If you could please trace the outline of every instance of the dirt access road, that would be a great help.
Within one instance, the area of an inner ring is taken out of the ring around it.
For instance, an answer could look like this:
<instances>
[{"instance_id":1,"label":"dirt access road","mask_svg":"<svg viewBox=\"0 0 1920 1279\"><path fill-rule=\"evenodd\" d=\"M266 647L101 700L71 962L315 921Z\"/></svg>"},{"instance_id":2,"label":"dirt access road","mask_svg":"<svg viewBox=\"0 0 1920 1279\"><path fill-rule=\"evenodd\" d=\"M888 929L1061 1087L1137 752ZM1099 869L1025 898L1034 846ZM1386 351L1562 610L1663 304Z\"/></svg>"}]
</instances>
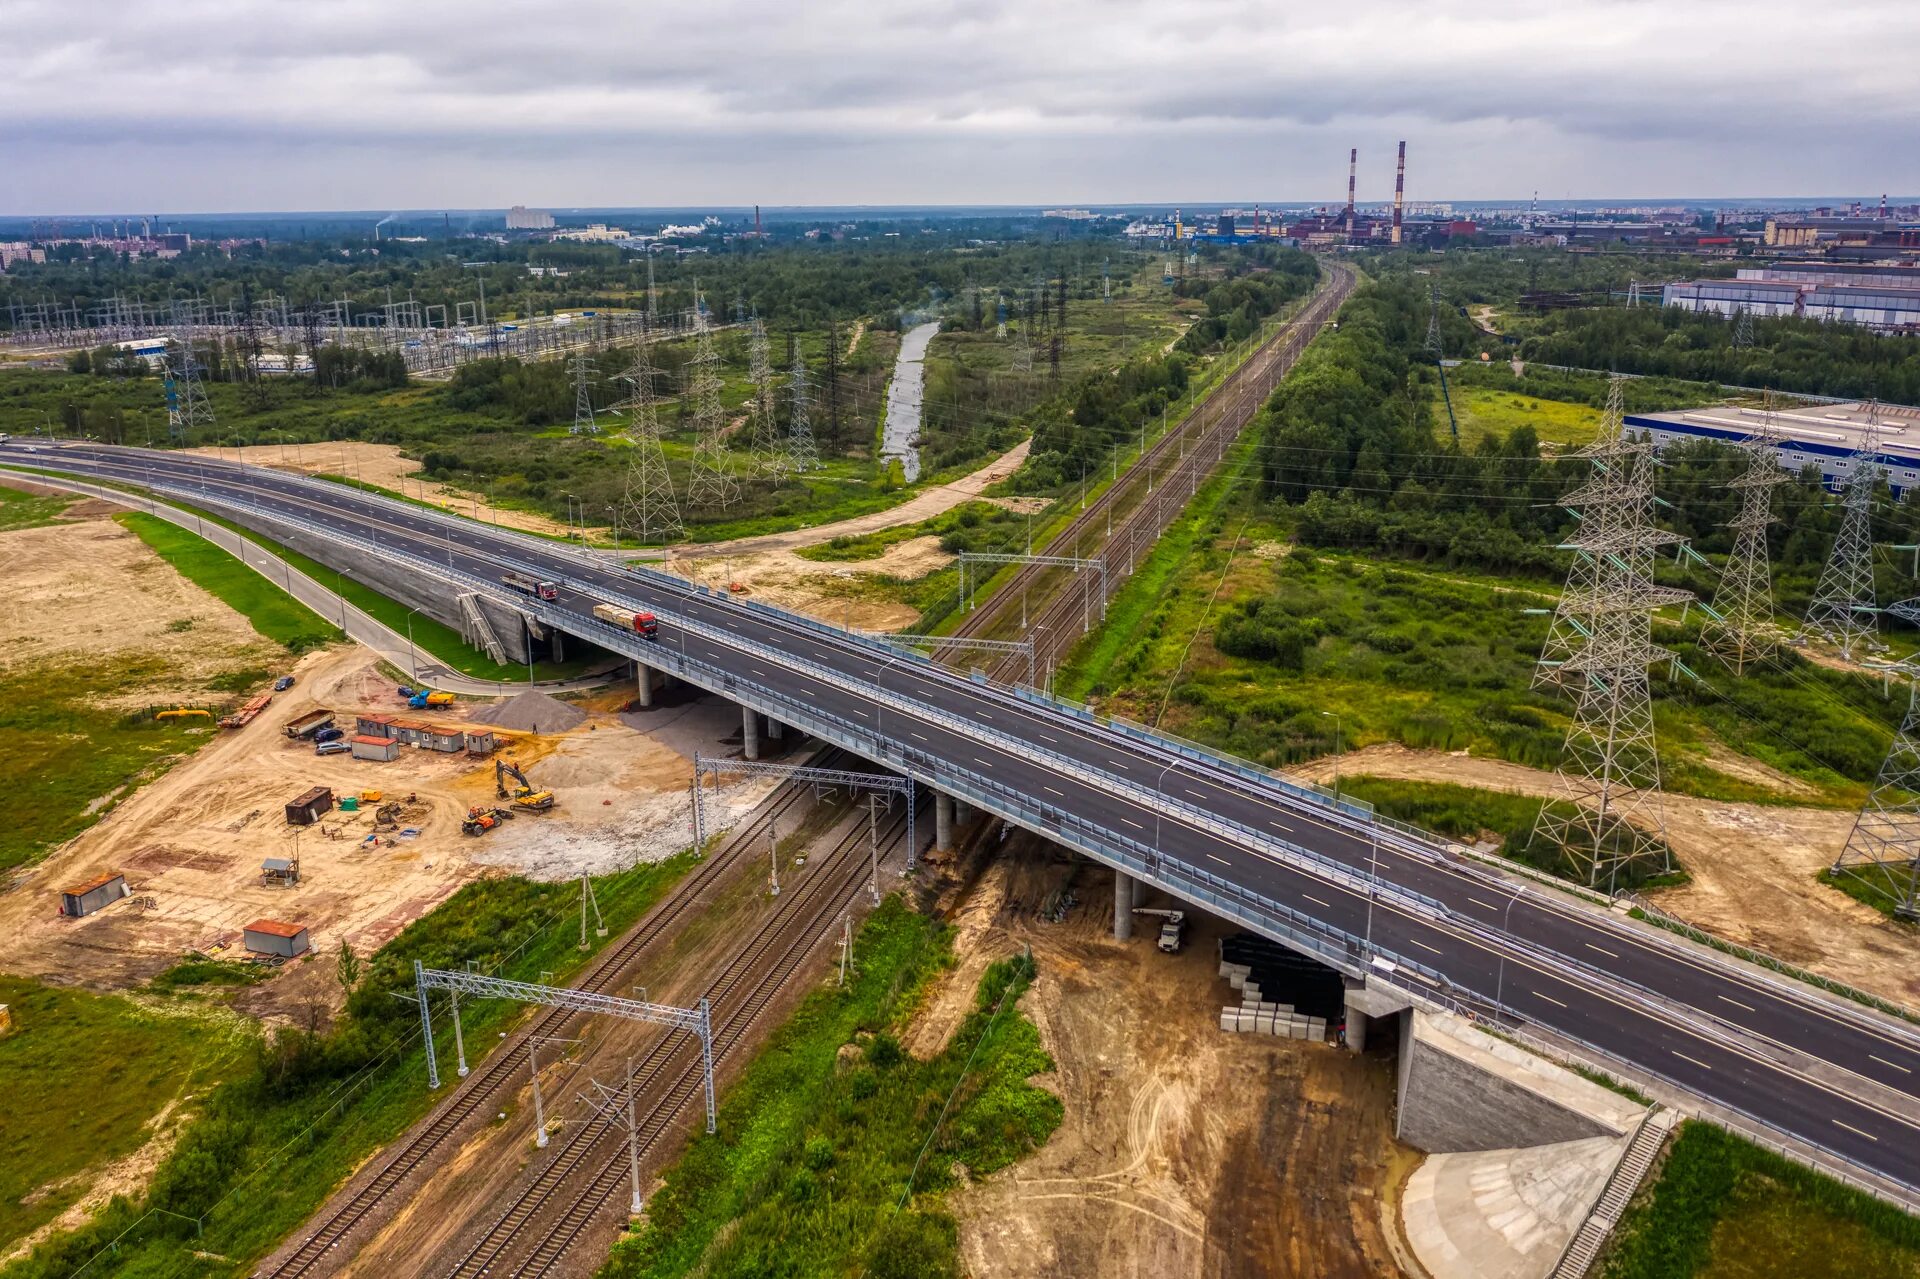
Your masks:
<instances>
[{"instance_id":1,"label":"dirt access road","mask_svg":"<svg viewBox=\"0 0 1920 1279\"><path fill-rule=\"evenodd\" d=\"M1663 797L1669 842L1691 878L1687 884L1646 894L1663 908L1725 938L1753 946L1802 967L1910 1005L1920 1004L1920 929L1899 923L1815 880L1845 844L1855 817L1850 810L1714 802L1669 794ZM1387 744L1348 753L1339 762L1343 777L1367 776L1453 784L1545 798L1559 794L1554 774L1505 762ZM1289 775L1326 784L1333 776L1333 761L1325 760L1289 771Z\"/></svg>"},{"instance_id":2,"label":"dirt access road","mask_svg":"<svg viewBox=\"0 0 1920 1279\"><path fill-rule=\"evenodd\" d=\"M1220 924L1201 918L1179 956L1158 953L1150 927L1125 944L1109 936L1112 875L1015 835L952 905L960 963L943 978L907 1039L910 1050L923 1057L939 1050L967 1010L986 964L1031 945L1039 976L1019 1006L1035 1023L1057 1070L1033 1081L1056 1092L1066 1104L1063 1125L1034 1156L949 1196L968 1272L997 1279L1079 1279L1083 1276L1191 1276L1197 1279L1374 1279L1402 1274L1388 1239L1391 1194L1419 1157L1392 1140L1390 1111L1394 1087L1391 1048L1360 1058L1332 1046L1219 1031L1218 1008L1238 999L1216 971ZM1079 898L1058 922L1046 922L1038 912L1062 890Z\"/></svg>"}]
</instances>

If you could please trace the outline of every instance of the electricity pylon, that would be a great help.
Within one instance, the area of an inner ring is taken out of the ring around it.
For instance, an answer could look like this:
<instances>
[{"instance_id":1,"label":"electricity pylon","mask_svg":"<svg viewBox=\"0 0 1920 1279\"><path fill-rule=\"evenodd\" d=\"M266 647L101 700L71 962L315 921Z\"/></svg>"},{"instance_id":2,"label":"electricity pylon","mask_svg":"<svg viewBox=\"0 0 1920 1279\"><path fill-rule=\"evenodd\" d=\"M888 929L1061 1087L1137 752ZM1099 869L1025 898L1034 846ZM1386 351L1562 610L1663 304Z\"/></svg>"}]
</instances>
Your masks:
<instances>
[{"instance_id":1,"label":"electricity pylon","mask_svg":"<svg viewBox=\"0 0 1920 1279\"><path fill-rule=\"evenodd\" d=\"M767 332L761 319L757 315L751 320L750 339L750 373L753 389L750 411L752 419L752 452L757 471L777 483L784 478L788 464L787 452L782 446L777 428Z\"/></svg>"},{"instance_id":2,"label":"electricity pylon","mask_svg":"<svg viewBox=\"0 0 1920 1279\"><path fill-rule=\"evenodd\" d=\"M570 371L576 394L575 418L569 432L574 435L597 435L599 431L591 400L589 363L585 353L576 355L570 363Z\"/></svg>"},{"instance_id":3,"label":"electricity pylon","mask_svg":"<svg viewBox=\"0 0 1920 1279\"><path fill-rule=\"evenodd\" d=\"M630 394L623 406L627 412L627 434L632 446L624 486L623 503L642 544L657 542L663 544L685 538L685 532L667 468L653 394L654 381L659 372L650 360L651 338L643 321L632 364L620 377L630 385Z\"/></svg>"},{"instance_id":4,"label":"electricity pylon","mask_svg":"<svg viewBox=\"0 0 1920 1279\"><path fill-rule=\"evenodd\" d=\"M1596 610L1597 562L1580 548L1576 542L1556 548L1575 551L1567 581L1554 614L1533 679L1533 686L1577 687L1566 664L1587 645L1592 635L1591 616ZM1613 504L1593 500L1601 494L1600 484L1606 473L1605 462L1596 459L1594 476L1565 500L1581 525L1580 534L1594 537L1605 531L1601 523L1616 514ZM1623 434L1623 380L1616 374L1610 381L1601 426L1592 450L1618 446Z\"/></svg>"},{"instance_id":5,"label":"electricity pylon","mask_svg":"<svg viewBox=\"0 0 1920 1279\"><path fill-rule=\"evenodd\" d=\"M1748 349L1754 345L1753 319L1751 311L1742 305L1735 314L1731 346L1736 349Z\"/></svg>"},{"instance_id":6,"label":"electricity pylon","mask_svg":"<svg viewBox=\"0 0 1920 1279\"><path fill-rule=\"evenodd\" d=\"M1775 521L1771 507L1771 490L1789 479L1778 463L1773 428L1771 396L1767 398L1762 428L1741 446L1748 462L1745 472L1728 486L1741 494L1740 512L1729 524L1736 536L1712 603L1718 618L1704 627L1705 646L1741 676L1746 664L1766 654L1775 638L1767 530Z\"/></svg>"},{"instance_id":7,"label":"electricity pylon","mask_svg":"<svg viewBox=\"0 0 1920 1279\"><path fill-rule=\"evenodd\" d=\"M1438 317L1437 295L1430 284L1430 321L1426 341L1427 352L1434 363L1438 374L1444 402L1448 414L1451 438L1456 442L1459 438L1458 425L1447 380L1442 335Z\"/></svg>"},{"instance_id":8,"label":"electricity pylon","mask_svg":"<svg viewBox=\"0 0 1920 1279\"><path fill-rule=\"evenodd\" d=\"M1830 870L1833 876L1849 876L1891 901L1896 913L1907 918L1920 918L1920 690L1910 681L1908 705L1885 760L1844 847ZM1909 621L1920 621L1920 598L1891 605L1887 611ZM1920 672L1909 665L1903 669L1912 681Z\"/></svg>"},{"instance_id":9,"label":"electricity pylon","mask_svg":"<svg viewBox=\"0 0 1920 1279\"><path fill-rule=\"evenodd\" d=\"M1543 804L1534 832L1560 845L1593 887L1615 888L1621 867L1645 862L1669 869L1648 667L1672 655L1651 641L1652 615L1658 608L1687 599L1688 593L1654 583L1653 568L1659 547L1681 540L1653 523L1655 455L1651 440L1630 438L1617 426L1618 380L1608 396L1614 430L1580 452L1595 466L1592 478L1563 501L1585 517L1569 545L1576 561L1556 619L1577 642L1557 668L1558 681L1578 697L1557 776L1559 807Z\"/></svg>"},{"instance_id":10,"label":"electricity pylon","mask_svg":"<svg viewBox=\"0 0 1920 1279\"><path fill-rule=\"evenodd\" d=\"M697 329L694 356L688 366L688 392L695 410L696 442L689 485L689 500L695 507L727 509L740 499L739 484L727 467L724 438L725 420L720 398L722 382L718 374L719 358L715 350L710 324L701 323ZM701 298L696 292L696 312L700 309Z\"/></svg>"},{"instance_id":11,"label":"electricity pylon","mask_svg":"<svg viewBox=\"0 0 1920 1279\"><path fill-rule=\"evenodd\" d=\"M1880 476L1878 404L1869 400L1866 421L1842 488L1842 524L1807 611L1801 634L1804 639L1816 635L1836 645L1849 660L1877 637L1871 534L1872 503Z\"/></svg>"},{"instance_id":12,"label":"electricity pylon","mask_svg":"<svg viewBox=\"0 0 1920 1279\"><path fill-rule=\"evenodd\" d=\"M818 469L819 463L816 442L811 428L809 415L810 393L807 368L803 357L796 344L789 382L790 414L788 437L789 464L794 474L802 474Z\"/></svg>"}]
</instances>

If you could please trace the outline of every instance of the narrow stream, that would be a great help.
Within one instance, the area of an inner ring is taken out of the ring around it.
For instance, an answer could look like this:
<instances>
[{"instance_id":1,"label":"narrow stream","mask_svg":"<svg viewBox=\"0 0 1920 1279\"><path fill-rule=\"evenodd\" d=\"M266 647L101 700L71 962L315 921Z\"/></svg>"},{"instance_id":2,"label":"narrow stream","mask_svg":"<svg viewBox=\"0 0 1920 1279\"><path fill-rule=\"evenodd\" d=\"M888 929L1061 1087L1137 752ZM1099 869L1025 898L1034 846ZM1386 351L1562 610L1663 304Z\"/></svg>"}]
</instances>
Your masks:
<instances>
[{"instance_id":1,"label":"narrow stream","mask_svg":"<svg viewBox=\"0 0 1920 1279\"><path fill-rule=\"evenodd\" d=\"M897 357L895 371L889 387L882 443L882 459L900 457L906 482L917 481L921 471L920 449L915 442L921 428L925 375L924 358L929 345L941 326L938 320L917 325L903 335Z\"/></svg>"}]
</instances>

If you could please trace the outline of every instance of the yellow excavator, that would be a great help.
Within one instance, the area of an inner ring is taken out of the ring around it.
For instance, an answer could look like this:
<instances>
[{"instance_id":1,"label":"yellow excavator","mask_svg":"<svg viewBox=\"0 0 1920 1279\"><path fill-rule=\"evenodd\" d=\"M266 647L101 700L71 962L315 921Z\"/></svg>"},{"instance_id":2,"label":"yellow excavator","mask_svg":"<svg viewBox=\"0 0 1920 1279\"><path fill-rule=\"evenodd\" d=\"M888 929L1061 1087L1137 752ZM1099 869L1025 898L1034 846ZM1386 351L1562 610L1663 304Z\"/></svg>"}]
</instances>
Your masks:
<instances>
[{"instance_id":1,"label":"yellow excavator","mask_svg":"<svg viewBox=\"0 0 1920 1279\"><path fill-rule=\"evenodd\" d=\"M557 800L551 791L535 787L512 759L496 759L496 787L498 798L511 800L516 807L535 812L544 812L553 808ZM510 788L508 784L509 777L514 785Z\"/></svg>"}]
</instances>

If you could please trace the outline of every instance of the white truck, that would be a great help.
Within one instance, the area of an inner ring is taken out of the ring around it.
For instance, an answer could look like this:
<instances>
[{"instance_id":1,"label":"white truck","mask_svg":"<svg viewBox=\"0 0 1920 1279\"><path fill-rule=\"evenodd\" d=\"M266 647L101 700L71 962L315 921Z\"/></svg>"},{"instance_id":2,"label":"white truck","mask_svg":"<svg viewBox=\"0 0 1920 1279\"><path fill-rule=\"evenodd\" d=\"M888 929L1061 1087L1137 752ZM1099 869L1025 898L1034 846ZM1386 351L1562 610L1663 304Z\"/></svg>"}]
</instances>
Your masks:
<instances>
[{"instance_id":1,"label":"white truck","mask_svg":"<svg viewBox=\"0 0 1920 1279\"><path fill-rule=\"evenodd\" d=\"M1157 943L1158 950L1170 954L1177 953L1183 944L1184 924L1184 912L1179 910L1135 907L1133 914L1161 917L1162 922Z\"/></svg>"}]
</instances>

